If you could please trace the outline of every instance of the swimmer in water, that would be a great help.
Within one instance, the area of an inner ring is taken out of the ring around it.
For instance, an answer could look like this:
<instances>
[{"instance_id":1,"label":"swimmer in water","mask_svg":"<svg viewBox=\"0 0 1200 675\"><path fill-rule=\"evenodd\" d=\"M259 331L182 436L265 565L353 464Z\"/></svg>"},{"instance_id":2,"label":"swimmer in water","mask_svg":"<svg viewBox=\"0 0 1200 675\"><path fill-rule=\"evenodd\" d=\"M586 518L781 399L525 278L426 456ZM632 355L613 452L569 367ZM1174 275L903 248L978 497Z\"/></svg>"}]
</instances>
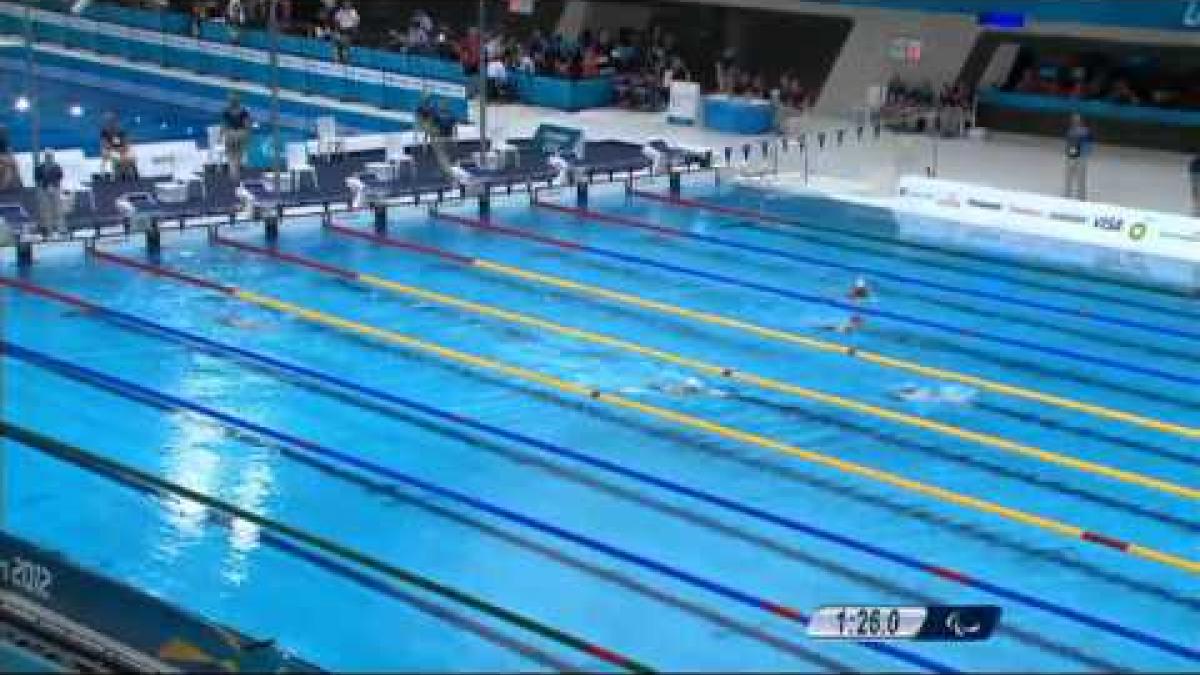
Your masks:
<instances>
[{"instance_id":1,"label":"swimmer in water","mask_svg":"<svg viewBox=\"0 0 1200 675\"><path fill-rule=\"evenodd\" d=\"M709 395L721 398L729 397L729 391L722 389L708 386L702 381L693 377L689 377L680 382L654 383L650 385L650 389L673 396L684 397L702 395Z\"/></svg>"},{"instance_id":2,"label":"swimmer in water","mask_svg":"<svg viewBox=\"0 0 1200 675\"><path fill-rule=\"evenodd\" d=\"M245 318L235 314L230 314L219 317L216 322L224 326L246 330L259 330L265 327L263 324L254 320Z\"/></svg>"},{"instance_id":3,"label":"swimmer in water","mask_svg":"<svg viewBox=\"0 0 1200 675\"><path fill-rule=\"evenodd\" d=\"M849 334L859 331L864 325L865 321L860 315L853 315L848 320L838 323L824 324L820 326L821 329L842 334Z\"/></svg>"},{"instance_id":4,"label":"swimmer in water","mask_svg":"<svg viewBox=\"0 0 1200 675\"><path fill-rule=\"evenodd\" d=\"M892 390L889 395L905 401L920 403L945 403L961 405L968 404L974 399L975 391L968 388L946 385L932 387L908 383Z\"/></svg>"},{"instance_id":5,"label":"swimmer in water","mask_svg":"<svg viewBox=\"0 0 1200 675\"><path fill-rule=\"evenodd\" d=\"M860 276L856 279L848 294L849 299L853 301L860 302L870 299L872 294L870 287L867 281L864 277Z\"/></svg>"}]
</instances>

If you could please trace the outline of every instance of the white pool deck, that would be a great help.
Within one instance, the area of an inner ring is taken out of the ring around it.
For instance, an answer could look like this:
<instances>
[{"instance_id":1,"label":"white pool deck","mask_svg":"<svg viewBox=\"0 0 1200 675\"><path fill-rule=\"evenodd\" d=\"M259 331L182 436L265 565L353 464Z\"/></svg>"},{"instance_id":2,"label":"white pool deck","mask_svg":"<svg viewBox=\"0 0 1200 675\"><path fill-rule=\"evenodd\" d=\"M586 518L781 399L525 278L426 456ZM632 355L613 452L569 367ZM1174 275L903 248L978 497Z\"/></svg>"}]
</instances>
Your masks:
<instances>
[{"instance_id":1,"label":"white pool deck","mask_svg":"<svg viewBox=\"0 0 1200 675\"><path fill-rule=\"evenodd\" d=\"M991 133L984 140L962 139L936 141L936 177L1061 197L1065 176L1063 145L1059 139L1012 134ZM1187 168L1190 155L1100 144L1089 163L1088 199L1137 208L1191 215L1193 206ZM810 185L834 194L848 190L858 196L884 200L893 193L895 176L906 173L924 174L927 167L934 165L935 142L927 136L887 134L880 142L860 145L849 140L842 149L828 149L810 157ZM540 122L582 127L590 137L640 141L653 137L667 137L681 144L720 148L754 142L766 137L728 134L697 127L668 124L663 114L604 109L570 113L513 104L490 106L488 128L510 136L530 135ZM804 129L828 129L849 124L830 118L809 118L800 123ZM784 171L802 172L797 156L785 161Z\"/></svg>"}]
</instances>

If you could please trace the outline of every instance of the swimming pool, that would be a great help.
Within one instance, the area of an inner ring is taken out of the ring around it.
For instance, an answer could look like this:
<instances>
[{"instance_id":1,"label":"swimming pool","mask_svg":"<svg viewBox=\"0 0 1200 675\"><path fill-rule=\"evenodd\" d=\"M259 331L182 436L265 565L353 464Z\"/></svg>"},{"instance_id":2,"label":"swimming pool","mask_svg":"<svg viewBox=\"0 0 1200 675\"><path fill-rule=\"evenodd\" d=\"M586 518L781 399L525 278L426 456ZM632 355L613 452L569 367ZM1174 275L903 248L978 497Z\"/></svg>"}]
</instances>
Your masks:
<instances>
[{"instance_id":1,"label":"swimming pool","mask_svg":"<svg viewBox=\"0 0 1200 675\"><path fill-rule=\"evenodd\" d=\"M117 114L134 144L171 140L194 140L202 147L207 146L207 128L219 123L219 116L227 102L228 91L213 80L120 61L100 61L64 50L43 46L36 52L36 75L39 116L39 144L46 148L82 148L89 156L100 154L99 131L107 114ZM369 132L406 130L410 125L389 114L329 108L318 102L297 100L286 94L280 104L281 137L285 143L313 137L318 117L334 116L341 135ZM15 152L25 152L31 147L31 114L14 109L18 98L29 95L24 51L20 49L0 47L0 109L7 111L5 120ZM266 94L257 89L239 92L256 125L266 125L270 119L270 100ZM267 167L271 139L264 133L248 154L250 166Z\"/></svg>"},{"instance_id":2,"label":"swimming pool","mask_svg":"<svg viewBox=\"0 0 1200 675\"><path fill-rule=\"evenodd\" d=\"M43 77L38 80L41 143L44 147L61 148L82 147L88 154L99 155L99 132L106 114L117 114L134 142L151 142L172 139L189 139L200 141L204 139L206 126L212 123L212 116L200 111L138 98ZM27 91L25 73L11 60L0 67L0 99L3 103L15 151L26 152L30 144L28 114L14 111L14 102Z\"/></svg>"},{"instance_id":3,"label":"swimming pool","mask_svg":"<svg viewBox=\"0 0 1200 675\"><path fill-rule=\"evenodd\" d=\"M5 418L438 580L657 668L673 670L1177 670L1194 666L1195 580L1195 518L1197 309L1193 298L906 244L890 236L888 219L864 210L698 182L685 188L690 206L610 189L593 191L590 214L501 202L484 228L468 208L446 208L438 218L396 210L383 240L361 219L285 227L277 248L263 250L260 228L226 229L218 243L194 234L166 238L160 264L191 277L152 275L136 242L102 248L101 257L43 256L24 281L175 329L169 333L132 329L131 321L6 287ZM419 590L387 583L350 565L279 546L250 522L218 523L193 503L147 497L8 442L8 525L17 534L251 634L269 635L326 669L475 670L606 668L609 664ZM1003 629L988 643L867 645L806 639L802 616L825 604L923 604L941 601L1001 605ZM858 275L869 278L875 297L860 305L845 298ZM849 335L827 330L859 311L865 328ZM541 199L569 205L566 193Z\"/></svg>"}]
</instances>

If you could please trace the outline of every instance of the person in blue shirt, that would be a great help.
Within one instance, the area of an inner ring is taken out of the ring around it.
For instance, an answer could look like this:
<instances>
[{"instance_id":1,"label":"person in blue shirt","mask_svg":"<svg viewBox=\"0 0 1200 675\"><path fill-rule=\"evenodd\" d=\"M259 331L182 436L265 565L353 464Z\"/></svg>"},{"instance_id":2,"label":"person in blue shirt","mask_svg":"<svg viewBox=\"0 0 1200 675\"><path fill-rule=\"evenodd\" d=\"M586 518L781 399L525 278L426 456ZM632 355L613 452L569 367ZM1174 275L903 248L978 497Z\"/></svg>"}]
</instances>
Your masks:
<instances>
[{"instance_id":1,"label":"person in blue shirt","mask_svg":"<svg viewBox=\"0 0 1200 675\"><path fill-rule=\"evenodd\" d=\"M1087 172L1087 162L1092 150L1094 139L1091 129L1085 123L1081 115L1076 113L1071 115L1071 120L1066 135L1066 178L1064 196L1069 199L1086 200L1087 196L1086 182Z\"/></svg>"},{"instance_id":2,"label":"person in blue shirt","mask_svg":"<svg viewBox=\"0 0 1200 675\"><path fill-rule=\"evenodd\" d=\"M7 127L0 125L0 192L18 190L23 187L18 166L12 152Z\"/></svg>"},{"instance_id":3,"label":"person in blue shirt","mask_svg":"<svg viewBox=\"0 0 1200 675\"><path fill-rule=\"evenodd\" d=\"M66 232L66 224L64 216L63 199L61 185L64 179L64 172L61 166L57 162L52 151L47 150L43 155L42 161L35 166L34 173L34 179L37 189L37 196L40 221L44 231Z\"/></svg>"},{"instance_id":4,"label":"person in blue shirt","mask_svg":"<svg viewBox=\"0 0 1200 675\"><path fill-rule=\"evenodd\" d=\"M250 113L242 106L239 95L235 92L230 92L228 105L221 114L222 136L225 148L230 178L235 183L240 181L241 172L249 139L252 122Z\"/></svg>"}]
</instances>

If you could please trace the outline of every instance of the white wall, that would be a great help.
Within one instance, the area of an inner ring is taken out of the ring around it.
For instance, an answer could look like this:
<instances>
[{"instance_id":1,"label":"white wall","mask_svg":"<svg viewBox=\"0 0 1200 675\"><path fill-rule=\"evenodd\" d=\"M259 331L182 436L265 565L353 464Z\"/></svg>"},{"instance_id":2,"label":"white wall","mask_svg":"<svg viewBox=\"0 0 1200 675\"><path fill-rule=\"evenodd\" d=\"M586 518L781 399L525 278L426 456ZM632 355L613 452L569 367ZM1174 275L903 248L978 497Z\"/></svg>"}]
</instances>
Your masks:
<instances>
[{"instance_id":1,"label":"white wall","mask_svg":"<svg viewBox=\"0 0 1200 675\"><path fill-rule=\"evenodd\" d=\"M827 80L817 104L817 111L824 114L839 114L866 103L867 90L874 85L882 85L897 74L906 82L919 83L928 80L936 92L944 84L954 81L971 51L980 32L973 17L945 15L924 15L905 12L891 12L856 17L854 26ZM920 61L912 64L893 60L888 53L894 38L906 38L921 41L922 53Z\"/></svg>"},{"instance_id":2,"label":"white wall","mask_svg":"<svg viewBox=\"0 0 1200 675\"><path fill-rule=\"evenodd\" d=\"M584 28L589 28L594 31L601 28L607 28L613 31L625 27L643 28L647 26L653 14L653 8L649 3L633 2L595 2L587 0L568 0L558 26L558 31L570 38L577 38Z\"/></svg>"}]
</instances>

